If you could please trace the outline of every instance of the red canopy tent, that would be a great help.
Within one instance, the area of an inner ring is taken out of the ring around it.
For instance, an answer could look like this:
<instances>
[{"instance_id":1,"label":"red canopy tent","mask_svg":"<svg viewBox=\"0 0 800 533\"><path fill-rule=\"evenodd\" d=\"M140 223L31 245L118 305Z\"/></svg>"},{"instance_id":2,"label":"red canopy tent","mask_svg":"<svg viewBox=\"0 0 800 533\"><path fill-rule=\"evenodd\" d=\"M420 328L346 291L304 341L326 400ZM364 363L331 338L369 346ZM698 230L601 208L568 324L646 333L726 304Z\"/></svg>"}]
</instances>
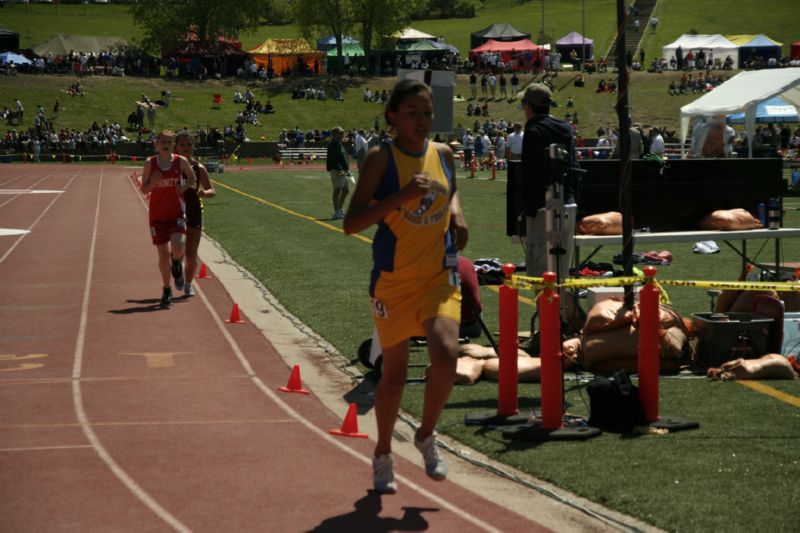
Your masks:
<instances>
[{"instance_id":1,"label":"red canopy tent","mask_svg":"<svg viewBox=\"0 0 800 533\"><path fill-rule=\"evenodd\" d=\"M796 41L798 42L794 42L791 44L790 53L790 58L793 59L800 59L800 41Z\"/></svg>"},{"instance_id":2,"label":"red canopy tent","mask_svg":"<svg viewBox=\"0 0 800 533\"><path fill-rule=\"evenodd\" d=\"M514 41L498 41L490 39L481 45L470 50L470 58L475 59L475 56L485 52L500 53L502 60L507 64L511 64L513 58L518 58L520 54L526 55L530 51L530 61L534 61L538 57L541 63L544 48L534 43L530 39L525 39ZM515 71L522 68L522 61L517 60L514 64Z\"/></svg>"}]
</instances>

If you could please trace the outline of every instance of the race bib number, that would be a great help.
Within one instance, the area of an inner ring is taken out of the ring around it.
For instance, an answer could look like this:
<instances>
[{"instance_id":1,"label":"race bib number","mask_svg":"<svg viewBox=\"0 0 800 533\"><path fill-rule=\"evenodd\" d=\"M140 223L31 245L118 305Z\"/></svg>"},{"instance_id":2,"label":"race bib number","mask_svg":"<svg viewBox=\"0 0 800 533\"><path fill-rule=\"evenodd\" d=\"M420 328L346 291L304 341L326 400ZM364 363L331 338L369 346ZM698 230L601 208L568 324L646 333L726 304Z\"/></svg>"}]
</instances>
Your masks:
<instances>
[{"instance_id":1,"label":"race bib number","mask_svg":"<svg viewBox=\"0 0 800 533\"><path fill-rule=\"evenodd\" d=\"M377 318L382 319L388 319L388 312L383 302L376 298L372 298L371 303L373 315Z\"/></svg>"},{"instance_id":2,"label":"race bib number","mask_svg":"<svg viewBox=\"0 0 800 533\"><path fill-rule=\"evenodd\" d=\"M460 288L461 285L460 280L460 274L456 271L451 271L450 273L449 271L448 279L450 286L457 288Z\"/></svg>"}]
</instances>

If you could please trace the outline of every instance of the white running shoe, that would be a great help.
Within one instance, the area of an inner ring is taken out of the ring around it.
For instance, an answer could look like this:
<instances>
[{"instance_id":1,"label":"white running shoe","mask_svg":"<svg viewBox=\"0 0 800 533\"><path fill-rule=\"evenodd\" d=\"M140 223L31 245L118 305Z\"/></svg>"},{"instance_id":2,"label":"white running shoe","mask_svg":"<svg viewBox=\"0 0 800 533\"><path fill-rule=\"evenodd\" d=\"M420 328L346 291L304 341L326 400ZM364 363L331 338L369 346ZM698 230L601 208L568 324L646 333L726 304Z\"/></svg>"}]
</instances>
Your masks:
<instances>
[{"instance_id":1,"label":"white running shoe","mask_svg":"<svg viewBox=\"0 0 800 533\"><path fill-rule=\"evenodd\" d=\"M195 296L195 290L192 285L193 284L188 282L184 284L184 295L188 297Z\"/></svg>"},{"instance_id":2,"label":"white running shoe","mask_svg":"<svg viewBox=\"0 0 800 533\"><path fill-rule=\"evenodd\" d=\"M425 465L426 474L431 478L438 481L446 479L447 473L447 464L440 458L436 442L436 432L434 432L423 440L418 440L417 436L415 433L414 443L416 448L422 453Z\"/></svg>"},{"instance_id":3,"label":"white running shoe","mask_svg":"<svg viewBox=\"0 0 800 533\"><path fill-rule=\"evenodd\" d=\"M393 456L390 454L385 454L378 457L373 458L373 478L374 490L380 493L387 494L394 494L398 490L393 471Z\"/></svg>"}]
</instances>

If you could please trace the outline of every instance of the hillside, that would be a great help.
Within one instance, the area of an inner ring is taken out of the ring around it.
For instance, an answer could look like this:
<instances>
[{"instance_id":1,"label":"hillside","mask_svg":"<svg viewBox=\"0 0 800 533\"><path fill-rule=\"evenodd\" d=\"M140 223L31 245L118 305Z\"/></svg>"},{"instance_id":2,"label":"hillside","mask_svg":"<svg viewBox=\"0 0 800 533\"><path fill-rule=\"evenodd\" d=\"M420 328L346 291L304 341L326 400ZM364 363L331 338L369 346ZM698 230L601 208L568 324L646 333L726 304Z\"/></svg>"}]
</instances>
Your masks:
<instances>
[{"instance_id":1,"label":"hillside","mask_svg":"<svg viewBox=\"0 0 800 533\"><path fill-rule=\"evenodd\" d=\"M361 101L364 86L380 90L391 87L392 78L327 78L316 80L277 80L271 84L257 83L247 84L240 80L196 82L133 78L119 79L98 77L81 79L88 96L76 100L63 93L74 77L20 75L1 79L0 86L0 106L11 105L15 97L21 97L29 111L39 104L49 111L58 96L62 103L56 126L86 129L93 121L114 120L124 123L143 93L156 99L162 90L171 90L174 105L159 112L157 127L224 126L232 122L240 106L231 104L233 91L249 85L260 101L271 100L278 113L260 117L263 125L246 127L250 140L275 139L281 128L300 127L325 129L337 124L347 127L371 127L376 116L383 115L380 105ZM565 0L544 3L544 22L540 3L505 0L488 0L474 19L423 20L414 22L412 27L441 36L464 52L469 48L469 34L496 22L510 22L537 37L542 27L547 38L556 38L574 29L581 31L585 20L586 34L595 40L596 55L602 55L612 42L615 26L615 0ZM793 26L784 22L796 16L796 0L770 0L770 10L761 10L762 3L750 0L732 3L727 0L709 0L699 3L688 0L659 0L656 12L661 22L657 34L646 33L643 42L647 58L655 57L662 45L691 30L706 33L764 33L784 44L784 53L797 35ZM46 39L54 33L118 35L134 41L139 31L123 5L4 4L1 25L21 32L21 47L29 47ZM675 73L655 74L633 73L629 95L633 120L677 130L679 108L699 95L668 97L667 88ZM616 123L615 95L593 92L601 75L588 75L585 89L576 89L570 82L573 75L562 72L555 81L557 100L562 103L571 95L579 116L581 135L591 138L598 127ZM292 100L290 91L296 86L309 84L343 88L346 102ZM256 45L268 37L298 37L295 26L262 26L255 32L241 36L245 49ZM512 120L521 118L514 102L489 102L490 118ZM471 126L475 119L464 114L468 102L455 102L455 125ZM469 95L466 76L459 76L455 94ZM220 111L211 109L212 95L218 93L226 100ZM557 107L553 114L563 117L567 109ZM531 79L521 78L521 87Z\"/></svg>"}]
</instances>

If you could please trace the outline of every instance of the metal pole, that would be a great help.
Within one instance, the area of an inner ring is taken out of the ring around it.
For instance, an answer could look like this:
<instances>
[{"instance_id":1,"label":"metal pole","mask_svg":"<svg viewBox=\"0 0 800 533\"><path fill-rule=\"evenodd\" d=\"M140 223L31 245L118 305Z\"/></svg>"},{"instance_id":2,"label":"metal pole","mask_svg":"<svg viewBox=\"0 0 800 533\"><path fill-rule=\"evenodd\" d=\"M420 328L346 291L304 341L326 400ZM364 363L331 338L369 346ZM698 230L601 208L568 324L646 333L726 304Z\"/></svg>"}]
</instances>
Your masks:
<instances>
[{"instance_id":1,"label":"metal pole","mask_svg":"<svg viewBox=\"0 0 800 533\"><path fill-rule=\"evenodd\" d=\"M540 43L543 47L545 43L544 32L544 0L542 0L541 3L541 24Z\"/></svg>"},{"instance_id":2,"label":"metal pole","mask_svg":"<svg viewBox=\"0 0 800 533\"><path fill-rule=\"evenodd\" d=\"M624 0L617 0L617 18L618 30L616 46L617 55L616 60L619 74L618 79L618 93L616 107L619 124L620 163L620 209L622 213L623 233L623 251L624 271L627 276L632 275L633 269L632 257L634 244L633 235L632 204L633 206L630 160L630 149L631 139L628 95L629 75L626 62L626 17ZM634 294L631 286L625 286L625 303L627 307L632 307Z\"/></svg>"},{"instance_id":3,"label":"metal pole","mask_svg":"<svg viewBox=\"0 0 800 533\"><path fill-rule=\"evenodd\" d=\"M585 0L582 0L582 49L581 64L580 71L583 72L586 61L586 40L585 17Z\"/></svg>"}]
</instances>

